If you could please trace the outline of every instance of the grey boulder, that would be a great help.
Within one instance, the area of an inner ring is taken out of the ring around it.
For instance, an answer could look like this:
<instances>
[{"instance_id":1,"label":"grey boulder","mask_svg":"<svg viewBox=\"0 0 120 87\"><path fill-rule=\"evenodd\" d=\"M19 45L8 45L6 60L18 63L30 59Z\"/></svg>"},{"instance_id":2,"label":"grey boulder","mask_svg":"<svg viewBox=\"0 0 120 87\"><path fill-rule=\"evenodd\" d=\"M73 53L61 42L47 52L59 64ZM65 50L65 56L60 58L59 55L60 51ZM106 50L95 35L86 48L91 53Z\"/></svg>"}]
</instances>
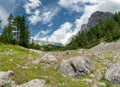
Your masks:
<instances>
[{"instance_id":1,"label":"grey boulder","mask_svg":"<svg viewBox=\"0 0 120 87\"><path fill-rule=\"evenodd\" d=\"M0 71L0 87L5 85L11 82L11 78L10 77L15 73L13 71L9 70L6 72Z\"/></svg>"},{"instance_id":2,"label":"grey boulder","mask_svg":"<svg viewBox=\"0 0 120 87\"><path fill-rule=\"evenodd\" d=\"M41 61L51 61L55 62L59 60L51 53L48 53L46 54L42 57Z\"/></svg>"},{"instance_id":3,"label":"grey boulder","mask_svg":"<svg viewBox=\"0 0 120 87\"><path fill-rule=\"evenodd\" d=\"M94 66L92 62L88 59L82 56L79 56L77 57L65 60L62 61L60 65L60 70L62 74L66 76L75 78L83 75L90 74L90 73L94 68Z\"/></svg>"},{"instance_id":4,"label":"grey boulder","mask_svg":"<svg viewBox=\"0 0 120 87\"><path fill-rule=\"evenodd\" d=\"M36 79L32 80L28 82L17 86L18 87L45 87L45 81L40 79Z\"/></svg>"},{"instance_id":5,"label":"grey boulder","mask_svg":"<svg viewBox=\"0 0 120 87\"><path fill-rule=\"evenodd\" d=\"M116 84L120 85L120 62L119 62L115 64L109 69L108 69L105 75L105 78L109 81Z\"/></svg>"}]
</instances>

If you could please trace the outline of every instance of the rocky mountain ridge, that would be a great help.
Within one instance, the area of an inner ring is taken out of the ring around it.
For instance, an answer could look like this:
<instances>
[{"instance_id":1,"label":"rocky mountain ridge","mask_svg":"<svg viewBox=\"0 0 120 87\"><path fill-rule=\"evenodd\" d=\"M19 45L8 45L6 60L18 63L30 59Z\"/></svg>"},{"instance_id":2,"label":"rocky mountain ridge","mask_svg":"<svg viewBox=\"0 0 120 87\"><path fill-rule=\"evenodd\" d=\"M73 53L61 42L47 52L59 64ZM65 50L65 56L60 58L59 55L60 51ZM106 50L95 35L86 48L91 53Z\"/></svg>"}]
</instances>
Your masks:
<instances>
[{"instance_id":1,"label":"rocky mountain ridge","mask_svg":"<svg viewBox=\"0 0 120 87\"><path fill-rule=\"evenodd\" d=\"M81 31L87 31L96 26L98 23L103 21L106 20L106 19L111 17L112 15L113 17L113 14L109 12L108 12L97 11L93 13L88 20L88 23L87 24L83 24L81 27Z\"/></svg>"},{"instance_id":2,"label":"rocky mountain ridge","mask_svg":"<svg viewBox=\"0 0 120 87\"><path fill-rule=\"evenodd\" d=\"M93 13L88 20L88 23L86 24L82 24L80 31L79 30L78 34L75 35L70 37L68 40L67 44L66 45L68 44L74 39L78 36L79 32L85 31L84 32L88 31L92 28L94 27L99 23L107 19L107 18L111 18L109 17L113 16L113 14L109 12L108 12L97 11Z\"/></svg>"}]
</instances>

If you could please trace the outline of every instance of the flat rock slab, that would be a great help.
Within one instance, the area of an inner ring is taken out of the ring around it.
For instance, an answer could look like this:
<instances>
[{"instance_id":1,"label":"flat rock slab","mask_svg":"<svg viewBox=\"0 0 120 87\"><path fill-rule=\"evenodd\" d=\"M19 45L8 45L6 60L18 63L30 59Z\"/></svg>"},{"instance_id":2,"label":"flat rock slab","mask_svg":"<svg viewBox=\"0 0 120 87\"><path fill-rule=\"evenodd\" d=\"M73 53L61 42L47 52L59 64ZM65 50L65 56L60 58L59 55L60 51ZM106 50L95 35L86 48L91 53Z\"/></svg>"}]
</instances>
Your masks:
<instances>
[{"instance_id":1,"label":"flat rock slab","mask_svg":"<svg viewBox=\"0 0 120 87\"><path fill-rule=\"evenodd\" d=\"M28 82L17 86L18 87L45 87L45 81L40 79L36 79L32 80Z\"/></svg>"}]
</instances>

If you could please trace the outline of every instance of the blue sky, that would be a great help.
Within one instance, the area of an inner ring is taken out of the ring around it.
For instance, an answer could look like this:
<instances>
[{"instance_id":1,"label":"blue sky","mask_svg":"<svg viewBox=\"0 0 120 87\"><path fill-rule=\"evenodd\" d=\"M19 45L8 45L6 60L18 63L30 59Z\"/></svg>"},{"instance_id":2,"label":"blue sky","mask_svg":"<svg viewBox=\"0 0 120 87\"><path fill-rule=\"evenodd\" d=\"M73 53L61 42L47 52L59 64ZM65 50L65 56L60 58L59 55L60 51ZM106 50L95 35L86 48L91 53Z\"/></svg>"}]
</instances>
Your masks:
<instances>
[{"instance_id":1,"label":"blue sky","mask_svg":"<svg viewBox=\"0 0 120 87\"><path fill-rule=\"evenodd\" d=\"M6 23L7 25L7 18L10 13L12 13L14 16L19 15L24 15L26 18L26 23L30 26L31 36L32 38L37 40L41 40L66 44L67 40L72 36L77 34L77 33L80 29L82 24L86 24L88 21L88 19L93 12L98 11L111 12L113 13L120 10L120 0L0 0L0 17L2 20L2 28ZM0 31L1 33L1 29Z\"/></svg>"}]
</instances>

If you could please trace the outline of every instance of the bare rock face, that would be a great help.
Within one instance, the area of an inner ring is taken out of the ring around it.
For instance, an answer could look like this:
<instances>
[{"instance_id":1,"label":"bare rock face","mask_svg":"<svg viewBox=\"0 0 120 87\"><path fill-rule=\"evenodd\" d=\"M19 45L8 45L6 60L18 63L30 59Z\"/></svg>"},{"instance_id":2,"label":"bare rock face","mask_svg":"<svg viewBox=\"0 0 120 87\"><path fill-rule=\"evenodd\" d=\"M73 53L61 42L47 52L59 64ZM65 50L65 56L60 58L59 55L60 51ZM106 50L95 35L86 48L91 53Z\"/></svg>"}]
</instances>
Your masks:
<instances>
[{"instance_id":1,"label":"bare rock face","mask_svg":"<svg viewBox=\"0 0 120 87\"><path fill-rule=\"evenodd\" d=\"M18 87L45 87L45 81L40 79L36 79L32 80L28 82L17 86Z\"/></svg>"},{"instance_id":2,"label":"bare rock face","mask_svg":"<svg viewBox=\"0 0 120 87\"><path fill-rule=\"evenodd\" d=\"M105 78L109 81L113 83L115 83L119 85L120 85L120 62L119 62L115 64L109 69L108 69L105 75Z\"/></svg>"},{"instance_id":3,"label":"bare rock face","mask_svg":"<svg viewBox=\"0 0 120 87\"><path fill-rule=\"evenodd\" d=\"M6 72L0 71L0 87L5 85L11 82L11 78L10 77L15 73L13 71L9 70Z\"/></svg>"},{"instance_id":4,"label":"bare rock face","mask_svg":"<svg viewBox=\"0 0 120 87\"><path fill-rule=\"evenodd\" d=\"M82 31L87 31L96 26L98 23L103 21L112 16L113 14L109 12L105 12L97 11L95 12L91 15L91 16L88 21L88 24L87 25L83 24L81 28Z\"/></svg>"},{"instance_id":5,"label":"bare rock face","mask_svg":"<svg viewBox=\"0 0 120 87\"><path fill-rule=\"evenodd\" d=\"M63 60L60 66L60 70L63 74L63 75L75 78L83 75L90 74L90 70L91 72L94 68L94 66L92 62L88 59L86 59L86 58L82 56L80 56L66 60Z\"/></svg>"}]
</instances>

